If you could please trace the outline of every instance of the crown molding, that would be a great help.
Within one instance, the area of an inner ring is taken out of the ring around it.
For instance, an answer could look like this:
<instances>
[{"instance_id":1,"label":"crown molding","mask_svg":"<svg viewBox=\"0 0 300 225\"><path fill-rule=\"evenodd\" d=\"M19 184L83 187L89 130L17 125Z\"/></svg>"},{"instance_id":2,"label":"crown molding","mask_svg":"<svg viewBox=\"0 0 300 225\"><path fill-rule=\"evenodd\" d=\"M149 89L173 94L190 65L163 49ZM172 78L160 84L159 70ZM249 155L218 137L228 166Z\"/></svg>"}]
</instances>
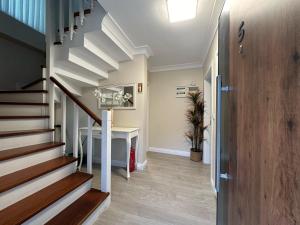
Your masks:
<instances>
[{"instance_id":1,"label":"crown molding","mask_svg":"<svg viewBox=\"0 0 300 225\"><path fill-rule=\"evenodd\" d=\"M202 68L202 64L196 63L186 63L184 64L169 65L161 66L151 67L149 71L150 72L158 72L173 71L178 70L193 69Z\"/></svg>"},{"instance_id":2,"label":"crown molding","mask_svg":"<svg viewBox=\"0 0 300 225\"><path fill-rule=\"evenodd\" d=\"M148 58L151 56L153 56L153 52L149 45L141 46L136 46L133 42L127 35L124 31L116 21L108 12L103 19L101 27L102 31L114 41L132 60L134 55L144 55Z\"/></svg>"}]
</instances>

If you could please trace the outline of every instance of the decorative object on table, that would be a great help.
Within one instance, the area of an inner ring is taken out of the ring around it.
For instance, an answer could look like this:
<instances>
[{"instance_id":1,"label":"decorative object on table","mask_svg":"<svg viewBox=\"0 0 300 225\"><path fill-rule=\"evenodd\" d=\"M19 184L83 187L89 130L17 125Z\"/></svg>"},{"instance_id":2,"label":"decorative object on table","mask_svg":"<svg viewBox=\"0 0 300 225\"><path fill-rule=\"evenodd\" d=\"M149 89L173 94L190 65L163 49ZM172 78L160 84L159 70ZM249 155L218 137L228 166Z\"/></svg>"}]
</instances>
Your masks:
<instances>
[{"instance_id":1,"label":"decorative object on table","mask_svg":"<svg viewBox=\"0 0 300 225\"><path fill-rule=\"evenodd\" d=\"M203 154L203 133L206 128L205 126L204 128L204 104L203 95L200 91L197 91L193 92L189 92L187 96L187 98L190 104L190 107L187 112L186 115L187 120L190 126L190 129L185 135L190 142L191 144L191 154L190 159L197 162L202 160Z\"/></svg>"},{"instance_id":2,"label":"decorative object on table","mask_svg":"<svg viewBox=\"0 0 300 225\"><path fill-rule=\"evenodd\" d=\"M138 83L138 93L142 93L143 91L143 84L142 83Z\"/></svg>"},{"instance_id":3,"label":"decorative object on table","mask_svg":"<svg viewBox=\"0 0 300 225\"><path fill-rule=\"evenodd\" d=\"M129 84L127 85L112 86L100 87L96 88L94 92L95 97L98 99L98 108L101 109L135 109L136 105L136 89L134 84Z\"/></svg>"}]
</instances>

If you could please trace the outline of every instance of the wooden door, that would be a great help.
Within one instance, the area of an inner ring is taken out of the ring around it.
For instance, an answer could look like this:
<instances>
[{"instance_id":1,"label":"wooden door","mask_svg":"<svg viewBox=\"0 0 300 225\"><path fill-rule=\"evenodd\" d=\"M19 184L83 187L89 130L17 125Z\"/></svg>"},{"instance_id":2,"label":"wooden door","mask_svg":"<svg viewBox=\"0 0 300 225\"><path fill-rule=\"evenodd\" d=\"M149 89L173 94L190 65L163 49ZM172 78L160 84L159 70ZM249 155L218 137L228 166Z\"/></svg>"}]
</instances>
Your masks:
<instances>
[{"instance_id":1,"label":"wooden door","mask_svg":"<svg viewBox=\"0 0 300 225\"><path fill-rule=\"evenodd\" d=\"M229 156L229 174L233 177L228 182L228 225L300 225L300 0L230 0L229 78L227 83L231 88L228 98L230 120L227 126L229 132L227 132Z\"/></svg>"}]
</instances>

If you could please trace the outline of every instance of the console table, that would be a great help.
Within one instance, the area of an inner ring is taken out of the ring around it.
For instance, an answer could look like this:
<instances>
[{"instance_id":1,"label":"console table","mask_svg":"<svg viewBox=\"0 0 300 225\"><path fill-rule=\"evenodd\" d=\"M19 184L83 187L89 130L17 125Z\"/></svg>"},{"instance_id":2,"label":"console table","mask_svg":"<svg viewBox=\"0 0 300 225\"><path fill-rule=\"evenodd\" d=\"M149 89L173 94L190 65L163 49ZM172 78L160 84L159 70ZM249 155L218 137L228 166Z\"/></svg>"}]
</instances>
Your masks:
<instances>
[{"instance_id":1,"label":"console table","mask_svg":"<svg viewBox=\"0 0 300 225\"><path fill-rule=\"evenodd\" d=\"M112 127L112 139L125 139L126 141L126 151L127 179L131 178L130 177L129 165L130 163L130 153L132 141L132 138L136 138L135 145L135 165L137 165L137 153L138 149L139 133L139 128L134 128L116 127ZM83 127L79 128L79 145L81 153L81 158L83 155L82 136L87 136L88 131L88 127ZM101 127L93 127L92 130L92 134L93 138L97 139L101 139Z\"/></svg>"}]
</instances>

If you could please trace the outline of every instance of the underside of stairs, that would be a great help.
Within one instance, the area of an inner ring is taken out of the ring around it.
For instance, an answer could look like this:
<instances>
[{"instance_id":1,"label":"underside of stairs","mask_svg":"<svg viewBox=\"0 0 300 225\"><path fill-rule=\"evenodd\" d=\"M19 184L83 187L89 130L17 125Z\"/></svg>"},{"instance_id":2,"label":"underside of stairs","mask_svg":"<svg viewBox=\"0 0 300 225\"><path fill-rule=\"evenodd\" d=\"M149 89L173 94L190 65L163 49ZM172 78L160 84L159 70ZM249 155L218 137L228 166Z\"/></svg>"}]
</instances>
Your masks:
<instances>
[{"instance_id":1,"label":"underside of stairs","mask_svg":"<svg viewBox=\"0 0 300 225\"><path fill-rule=\"evenodd\" d=\"M73 5L72 18L73 22L70 22L70 13L68 4L64 4L62 7L64 12L68 14L57 26L60 27L64 27L63 32L63 37L59 37L60 41L56 41L54 44L54 72L56 77L74 87L75 90L85 87L94 87L99 86L99 81L108 78L108 73L119 69L119 62L131 60L134 57L130 51L130 46L122 39L124 35L119 32L120 37L114 35L107 31L107 25L113 25L109 16L97 1L94 1L93 6L89 4L84 4L83 17L85 18L81 20L81 11L76 11L77 7ZM119 30L115 26L108 29ZM60 29L57 29L57 35L61 34ZM74 33L70 28L72 23L73 25Z\"/></svg>"},{"instance_id":2,"label":"underside of stairs","mask_svg":"<svg viewBox=\"0 0 300 225\"><path fill-rule=\"evenodd\" d=\"M101 80L108 79L110 73L119 69L122 62L133 60L134 55L140 54L151 55L151 51L149 47L136 47L131 41L109 13L105 11L98 1L92 0L83 0L84 4L78 5L75 0L72 4L68 1L61 5L53 5L54 11L59 13L54 13L54 16L58 17L58 23L54 24L56 33L55 40L52 44L51 48L53 53L53 73L52 75L62 83L69 86L70 91L76 95L81 95L81 88L86 87L96 87L100 85Z\"/></svg>"},{"instance_id":3,"label":"underside of stairs","mask_svg":"<svg viewBox=\"0 0 300 225\"><path fill-rule=\"evenodd\" d=\"M32 224L36 225L47 224L62 224L66 225L70 224L92 224L97 218L108 206L110 202L110 194L92 188L92 183L93 175L77 171L77 158L64 155L64 151L65 143L59 142L54 142L54 134L55 130L49 128L48 93L45 89L39 89L47 86L44 85L45 79L41 79L30 83L22 88L24 90L12 91L0 91L0 225Z\"/></svg>"}]
</instances>

